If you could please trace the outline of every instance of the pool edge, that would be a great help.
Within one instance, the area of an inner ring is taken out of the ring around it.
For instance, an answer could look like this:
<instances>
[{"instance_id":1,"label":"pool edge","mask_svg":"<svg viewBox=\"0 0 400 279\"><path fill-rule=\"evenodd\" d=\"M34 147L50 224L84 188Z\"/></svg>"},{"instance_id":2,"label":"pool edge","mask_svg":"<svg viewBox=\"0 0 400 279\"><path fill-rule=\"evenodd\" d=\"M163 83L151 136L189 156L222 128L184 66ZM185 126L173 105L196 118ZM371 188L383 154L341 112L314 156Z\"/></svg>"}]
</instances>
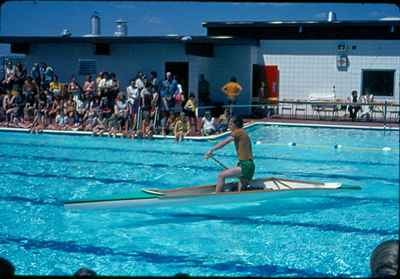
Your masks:
<instances>
[{"instance_id":1,"label":"pool edge","mask_svg":"<svg viewBox=\"0 0 400 279\"><path fill-rule=\"evenodd\" d=\"M400 131L400 127L379 127L356 125L347 125L327 124L305 123L296 123L274 122L256 121L245 125L244 128L249 128L260 125L265 126L278 126L301 127L328 128L350 129L363 130L377 130ZM53 130L49 130L45 129L42 133L51 134L67 135L71 135L78 136L76 135L94 136L93 132L85 131L71 131ZM184 138L190 140L201 141L205 141L218 139L224 137L229 134L229 132L225 132L217 135L205 136L189 136ZM29 133L29 129L25 128L16 128L0 127L0 132L21 132ZM175 139L175 136L170 136L154 135L153 138L156 139ZM108 136L108 133L105 133L100 136ZM122 134L120 133L116 135L121 138Z\"/></svg>"}]
</instances>

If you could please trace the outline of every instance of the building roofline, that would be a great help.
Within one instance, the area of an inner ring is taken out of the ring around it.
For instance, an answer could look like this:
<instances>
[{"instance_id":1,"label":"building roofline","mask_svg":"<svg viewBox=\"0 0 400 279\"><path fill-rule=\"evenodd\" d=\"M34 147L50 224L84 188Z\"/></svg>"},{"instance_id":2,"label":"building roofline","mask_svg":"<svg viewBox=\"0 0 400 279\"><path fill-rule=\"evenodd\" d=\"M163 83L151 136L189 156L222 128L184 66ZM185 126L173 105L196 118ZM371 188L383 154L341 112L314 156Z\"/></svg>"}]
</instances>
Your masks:
<instances>
[{"instance_id":1,"label":"building roofline","mask_svg":"<svg viewBox=\"0 0 400 279\"><path fill-rule=\"evenodd\" d=\"M124 37L106 36L73 36L69 37L55 36L0 36L0 43L12 44L13 43L25 44L38 43L57 43L61 44L66 43L88 43L95 44L99 43L101 44L124 43L169 43L186 44L190 43L203 44L228 45L258 45L259 43L258 39L246 38L238 38L230 36L188 36L173 35L169 36L128 36Z\"/></svg>"},{"instance_id":2,"label":"building roofline","mask_svg":"<svg viewBox=\"0 0 400 279\"><path fill-rule=\"evenodd\" d=\"M400 18L397 20L374 20L344 21L334 21L330 22L326 21L315 21L311 20L295 21L241 21L229 21L207 22L203 22L202 26L206 28L217 27L249 27L247 28L256 27L261 27L284 26L321 26L357 26L361 27L370 26L383 26L400 25Z\"/></svg>"},{"instance_id":3,"label":"building roofline","mask_svg":"<svg viewBox=\"0 0 400 279\"><path fill-rule=\"evenodd\" d=\"M400 39L400 20L388 19L375 21L334 21L330 22L326 21L262 21L262 22L248 21L205 22L201 25L207 29L207 36L231 36L239 38L253 38L261 40L266 39L313 39L317 40L326 39L383 39L385 40Z\"/></svg>"}]
</instances>

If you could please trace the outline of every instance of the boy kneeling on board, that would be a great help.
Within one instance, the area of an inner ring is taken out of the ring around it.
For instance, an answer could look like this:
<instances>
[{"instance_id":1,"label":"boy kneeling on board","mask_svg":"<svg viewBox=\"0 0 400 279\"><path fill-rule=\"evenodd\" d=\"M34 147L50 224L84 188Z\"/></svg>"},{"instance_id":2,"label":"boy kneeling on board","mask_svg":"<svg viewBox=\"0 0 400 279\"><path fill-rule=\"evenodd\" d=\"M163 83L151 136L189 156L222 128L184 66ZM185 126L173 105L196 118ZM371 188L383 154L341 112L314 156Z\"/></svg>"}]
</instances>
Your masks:
<instances>
[{"instance_id":1,"label":"boy kneeling on board","mask_svg":"<svg viewBox=\"0 0 400 279\"><path fill-rule=\"evenodd\" d=\"M234 141L237 155L239 161L236 167L228 168L221 172L219 174L217 179L216 192L217 193L222 191L225 183L225 178L236 177L240 179L238 186L238 190L239 192L243 189L248 186L254 174L255 170L255 166L253 160L252 146L251 141L249 137L243 128L243 121L241 117L232 117L229 122L229 128L231 132L230 136L221 142L213 146L205 155L205 160L213 156L213 152L223 147L233 141Z\"/></svg>"}]
</instances>

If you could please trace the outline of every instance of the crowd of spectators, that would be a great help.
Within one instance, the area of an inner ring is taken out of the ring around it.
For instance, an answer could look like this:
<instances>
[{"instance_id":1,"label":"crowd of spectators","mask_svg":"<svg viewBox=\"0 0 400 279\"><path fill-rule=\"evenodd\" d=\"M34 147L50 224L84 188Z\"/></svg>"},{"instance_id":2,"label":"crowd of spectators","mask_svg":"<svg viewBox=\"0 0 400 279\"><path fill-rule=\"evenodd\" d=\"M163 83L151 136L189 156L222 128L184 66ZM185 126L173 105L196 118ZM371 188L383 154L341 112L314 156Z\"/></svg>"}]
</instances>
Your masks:
<instances>
[{"instance_id":1,"label":"crowd of spectators","mask_svg":"<svg viewBox=\"0 0 400 279\"><path fill-rule=\"evenodd\" d=\"M196 112L197 104L194 94L185 94L180 79L168 71L161 82L154 70L147 75L140 71L130 81L128 87L123 87L115 73L99 72L95 78L88 74L81 85L75 76L71 76L70 80L66 82L60 82L56 72L51 66L44 63L35 63L29 73L21 63L14 65L10 62L6 62L4 78L0 81L0 126L26 128L33 133L38 133L45 129L83 131L91 131L96 135L107 134L114 137L118 134L132 138L138 137L151 138L154 134L175 135L178 140L182 140L184 136L197 134L202 130L204 134L203 124L205 118L198 124Z\"/></svg>"}]
</instances>

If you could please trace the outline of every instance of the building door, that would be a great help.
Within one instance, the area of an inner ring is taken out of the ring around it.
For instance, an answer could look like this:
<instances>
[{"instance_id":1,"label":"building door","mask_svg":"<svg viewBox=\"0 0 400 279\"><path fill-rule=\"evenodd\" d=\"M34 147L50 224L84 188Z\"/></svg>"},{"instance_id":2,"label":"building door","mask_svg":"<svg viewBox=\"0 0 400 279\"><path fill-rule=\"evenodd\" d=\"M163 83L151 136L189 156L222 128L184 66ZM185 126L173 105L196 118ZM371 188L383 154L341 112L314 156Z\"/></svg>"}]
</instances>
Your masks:
<instances>
[{"instance_id":1,"label":"building door","mask_svg":"<svg viewBox=\"0 0 400 279\"><path fill-rule=\"evenodd\" d=\"M253 65L252 85L252 101L255 102L259 102L260 100L260 89L262 85L263 78L262 71L262 65L254 64Z\"/></svg>"},{"instance_id":2,"label":"building door","mask_svg":"<svg viewBox=\"0 0 400 279\"><path fill-rule=\"evenodd\" d=\"M272 102L277 101L279 97L279 71L277 65L261 65L253 64L253 89L252 96L254 101L263 102L269 101Z\"/></svg>"},{"instance_id":3,"label":"building door","mask_svg":"<svg viewBox=\"0 0 400 279\"><path fill-rule=\"evenodd\" d=\"M177 80L182 86L186 101L188 98L189 93L188 90L188 82L189 78L188 74L189 70L189 63L187 62L166 62L165 65L165 73L167 72L171 72L173 76L175 76Z\"/></svg>"}]
</instances>

